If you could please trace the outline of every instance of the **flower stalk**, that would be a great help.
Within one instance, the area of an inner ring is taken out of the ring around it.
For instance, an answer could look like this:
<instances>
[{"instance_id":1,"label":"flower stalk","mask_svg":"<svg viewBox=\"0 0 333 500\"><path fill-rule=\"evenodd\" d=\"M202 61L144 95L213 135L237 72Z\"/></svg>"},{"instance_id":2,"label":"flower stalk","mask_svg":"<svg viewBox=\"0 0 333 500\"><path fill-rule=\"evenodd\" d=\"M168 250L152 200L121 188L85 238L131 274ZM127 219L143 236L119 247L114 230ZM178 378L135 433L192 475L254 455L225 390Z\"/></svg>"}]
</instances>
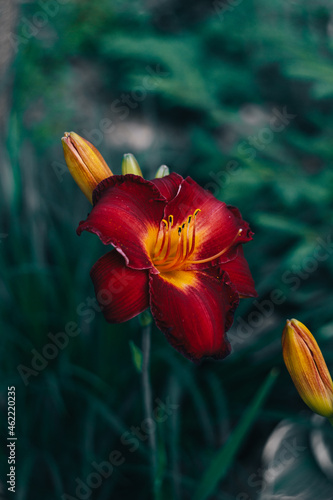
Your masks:
<instances>
[{"instance_id":1,"label":"flower stalk","mask_svg":"<svg viewBox=\"0 0 333 500\"><path fill-rule=\"evenodd\" d=\"M150 313L142 313L140 320L142 327L142 351L143 355L142 362L142 378L143 398L145 418L147 422L154 422L153 417L152 388L150 378L150 361L151 339L151 331L152 319ZM157 480L157 453L156 430L152 428L152 432L149 432L148 436L151 455L151 478L154 495L154 499L158 497L157 492L158 487Z\"/></svg>"}]
</instances>

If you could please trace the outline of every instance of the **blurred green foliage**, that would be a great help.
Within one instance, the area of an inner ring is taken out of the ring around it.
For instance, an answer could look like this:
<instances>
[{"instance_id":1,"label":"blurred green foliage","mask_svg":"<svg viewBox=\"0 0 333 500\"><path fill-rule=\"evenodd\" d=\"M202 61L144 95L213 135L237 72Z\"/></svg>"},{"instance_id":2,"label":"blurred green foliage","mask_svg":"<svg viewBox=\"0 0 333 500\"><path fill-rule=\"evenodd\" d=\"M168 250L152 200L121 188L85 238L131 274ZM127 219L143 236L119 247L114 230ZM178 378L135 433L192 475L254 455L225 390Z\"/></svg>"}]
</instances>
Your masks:
<instances>
[{"instance_id":1,"label":"blurred green foliage","mask_svg":"<svg viewBox=\"0 0 333 500\"><path fill-rule=\"evenodd\" d=\"M152 342L151 377L154 397L180 405L158 429L160 499L192 499L199 481L253 399L263 379L274 366L282 366L280 378L233 461L229 473L209 498L247 500L257 498L257 491L249 484L249 476L258 469L264 444L275 426L286 417L310 428L311 423L282 363L280 339L286 317L296 317L307 325L319 341L329 366L333 367L332 275L333 129L332 19L330 2L258 0L199 2L100 0L21 2L15 30L7 34L8 64L1 91L11 106L5 118L2 159L0 249L2 277L0 284L1 332L1 406L5 415L7 386L17 386L17 500L59 500L65 492L75 498L76 477L84 481L93 470L92 462L102 463L113 449L122 450L126 461L88 497L97 500L150 498L148 447L145 441L132 454L120 441L122 434L144 419L140 376L138 369L141 340L139 319L120 325L108 325L92 305L94 294L88 270L107 249L90 233L77 237L74 229L89 211L89 205L65 169L60 139L65 130L74 130L95 143L116 173L120 173L121 156L130 150L136 156L147 179L164 163L183 175L190 175L223 201L238 206L255 233L254 241L244 248L260 294L257 300L241 301L230 336L234 351L223 363L205 362L199 368L176 354L154 326ZM17 369L20 364L31 368L34 348L40 353L50 341L49 333L63 332L70 321L81 330L43 369L27 376L25 384ZM278 290L279 303L272 302L272 292ZM2 470L7 471L6 456L1 457ZM316 258L318 244L323 259Z\"/></svg>"}]
</instances>

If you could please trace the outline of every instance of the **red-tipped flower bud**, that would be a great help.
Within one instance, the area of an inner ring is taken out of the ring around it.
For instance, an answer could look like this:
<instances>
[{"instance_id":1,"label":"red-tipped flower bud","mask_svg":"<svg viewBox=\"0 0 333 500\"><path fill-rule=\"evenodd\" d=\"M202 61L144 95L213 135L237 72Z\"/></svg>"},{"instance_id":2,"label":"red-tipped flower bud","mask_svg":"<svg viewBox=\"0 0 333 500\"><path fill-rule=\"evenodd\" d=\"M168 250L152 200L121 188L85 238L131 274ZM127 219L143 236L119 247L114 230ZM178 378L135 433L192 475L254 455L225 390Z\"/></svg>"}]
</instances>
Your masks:
<instances>
[{"instance_id":1,"label":"red-tipped flower bud","mask_svg":"<svg viewBox=\"0 0 333 500\"><path fill-rule=\"evenodd\" d=\"M113 175L110 169L102 156L96 148L88 141L73 132L68 133L66 132L63 136L62 141L66 163L72 176L91 203L92 201L92 194L96 186L103 180Z\"/></svg>"},{"instance_id":2,"label":"red-tipped flower bud","mask_svg":"<svg viewBox=\"0 0 333 500\"><path fill-rule=\"evenodd\" d=\"M288 320L283 331L282 341L283 355L284 361L294 383L296 388L303 400L309 407L313 411L331 420L333 417L333 385L331 377L324 359L319 347L311 332L307 329L305 325L295 319Z\"/></svg>"}]
</instances>

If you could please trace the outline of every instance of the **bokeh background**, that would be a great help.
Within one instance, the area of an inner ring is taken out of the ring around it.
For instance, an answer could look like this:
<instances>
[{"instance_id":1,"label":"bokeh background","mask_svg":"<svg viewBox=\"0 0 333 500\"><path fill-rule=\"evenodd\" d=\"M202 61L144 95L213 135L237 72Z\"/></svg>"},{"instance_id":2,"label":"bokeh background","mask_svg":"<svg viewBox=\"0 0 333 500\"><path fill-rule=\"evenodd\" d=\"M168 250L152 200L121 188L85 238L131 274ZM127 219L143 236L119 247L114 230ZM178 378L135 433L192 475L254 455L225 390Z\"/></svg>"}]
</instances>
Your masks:
<instances>
[{"instance_id":1,"label":"bokeh background","mask_svg":"<svg viewBox=\"0 0 333 500\"><path fill-rule=\"evenodd\" d=\"M332 258L333 154L333 4L327 0L312 1L215 0L211 1L137 0L61 0L19 1L2 0L0 46L1 208L0 233L1 384L2 436L6 437L7 386L16 386L17 479L16 500L204 499L235 500L303 499L332 500L332 431L320 418L315 420L298 395L281 360L281 333L287 318L298 317L315 334L329 366L333 368ZM197 367L174 351L154 325L152 334L151 379L153 398L173 407L156 429L158 464L153 495L147 434L138 449L122 442L122 434L142 425L144 417L140 364L142 326L137 318L120 325L108 325L92 305L94 294L88 269L107 250L93 234L76 235L75 229L91 208L65 168L60 139L65 131L74 130L98 146L114 172L119 173L123 153L134 153L148 179L162 163L183 175L189 175L223 201L238 206L255 233L254 241L244 247L259 293L257 300L243 300L229 334L234 352L222 362L207 361ZM111 450L121 451L125 461L99 482L93 463L107 461ZM71 321L78 325L81 334L69 338L65 348L45 348ZM7 499L7 451L1 455L1 495Z\"/></svg>"}]
</instances>

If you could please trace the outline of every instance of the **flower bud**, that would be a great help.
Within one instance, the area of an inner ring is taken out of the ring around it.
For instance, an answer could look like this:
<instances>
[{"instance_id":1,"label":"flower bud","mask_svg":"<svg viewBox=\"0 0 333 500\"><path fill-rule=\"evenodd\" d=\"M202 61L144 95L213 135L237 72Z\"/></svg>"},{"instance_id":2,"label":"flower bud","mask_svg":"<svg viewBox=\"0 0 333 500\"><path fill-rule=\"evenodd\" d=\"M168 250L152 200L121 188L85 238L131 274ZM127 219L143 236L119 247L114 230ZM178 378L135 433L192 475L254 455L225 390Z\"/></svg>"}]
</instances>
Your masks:
<instances>
[{"instance_id":1,"label":"flower bud","mask_svg":"<svg viewBox=\"0 0 333 500\"><path fill-rule=\"evenodd\" d=\"M165 165L161 165L157 171L155 177L156 178L162 178L170 174L169 168Z\"/></svg>"},{"instance_id":2,"label":"flower bud","mask_svg":"<svg viewBox=\"0 0 333 500\"><path fill-rule=\"evenodd\" d=\"M110 169L102 156L96 148L88 141L73 132L65 132L62 142L64 151L65 160L71 174L78 185L87 198L92 202L92 194L97 185L103 180L113 175Z\"/></svg>"},{"instance_id":3,"label":"flower bud","mask_svg":"<svg viewBox=\"0 0 333 500\"><path fill-rule=\"evenodd\" d=\"M333 414L333 383L325 361L317 343L310 331L300 322L295 319L287 320L286 326L283 331L282 342L283 355L284 361L295 386L303 400L309 407L313 411L332 420Z\"/></svg>"},{"instance_id":4,"label":"flower bud","mask_svg":"<svg viewBox=\"0 0 333 500\"><path fill-rule=\"evenodd\" d=\"M133 154L127 153L129 154L124 154L122 162L122 175L131 174L137 175L143 177L143 175L139 165L136 159Z\"/></svg>"}]
</instances>

